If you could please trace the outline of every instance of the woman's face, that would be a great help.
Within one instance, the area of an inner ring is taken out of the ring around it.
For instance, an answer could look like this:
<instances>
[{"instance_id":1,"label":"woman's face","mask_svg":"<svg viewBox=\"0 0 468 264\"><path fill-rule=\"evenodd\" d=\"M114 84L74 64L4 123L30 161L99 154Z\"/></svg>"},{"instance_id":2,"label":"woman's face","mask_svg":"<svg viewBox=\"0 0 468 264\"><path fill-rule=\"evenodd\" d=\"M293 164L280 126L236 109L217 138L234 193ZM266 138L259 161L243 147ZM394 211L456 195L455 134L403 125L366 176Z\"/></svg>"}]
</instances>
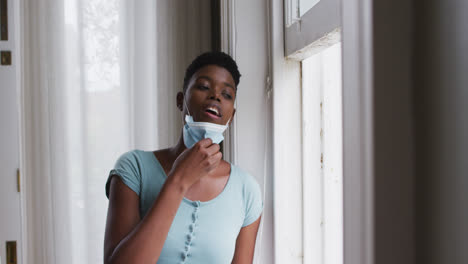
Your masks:
<instances>
[{"instance_id":1,"label":"woman's face","mask_svg":"<svg viewBox=\"0 0 468 264\"><path fill-rule=\"evenodd\" d=\"M183 94L179 93L177 101L180 110L185 114L189 114L193 116L193 120L199 122L209 122L224 125L226 125L235 113L234 104L236 93L235 83L229 71L222 67L214 65L208 65L199 69L191 78L188 84L185 94L186 106L183 101ZM188 107L189 113L187 111L186 107Z\"/></svg>"}]
</instances>

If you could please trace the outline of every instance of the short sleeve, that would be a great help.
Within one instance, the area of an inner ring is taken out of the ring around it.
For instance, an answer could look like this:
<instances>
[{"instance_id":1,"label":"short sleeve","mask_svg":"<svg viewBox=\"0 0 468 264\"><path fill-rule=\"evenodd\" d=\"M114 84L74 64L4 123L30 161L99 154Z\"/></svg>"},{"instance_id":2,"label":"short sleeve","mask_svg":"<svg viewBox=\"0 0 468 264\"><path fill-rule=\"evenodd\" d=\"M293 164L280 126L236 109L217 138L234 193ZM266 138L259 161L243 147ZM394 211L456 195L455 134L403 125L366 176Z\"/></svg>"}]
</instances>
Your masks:
<instances>
[{"instance_id":1,"label":"short sleeve","mask_svg":"<svg viewBox=\"0 0 468 264\"><path fill-rule=\"evenodd\" d=\"M141 173L139 159L135 150L124 153L120 156L116 162L113 169L109 173L105 188L106 195L109 199L109 192L111 179L114 175L120 178L124 184L134 191L138 195L140 195L141 185Z\"/></svg>"},{"instance_id":2,"label":"short sleeve","mask_svg":"<svg viewBox=\"0 0 468 264\"><path fill-rule=\"evenodd\" d=\"M260 187L258 183L251 175L247 175L244 188L245 215L244 221L242 227L247 226L251 224L259 218L263 210L263 204L262 195Z\"/></svg>"}]
</instances>

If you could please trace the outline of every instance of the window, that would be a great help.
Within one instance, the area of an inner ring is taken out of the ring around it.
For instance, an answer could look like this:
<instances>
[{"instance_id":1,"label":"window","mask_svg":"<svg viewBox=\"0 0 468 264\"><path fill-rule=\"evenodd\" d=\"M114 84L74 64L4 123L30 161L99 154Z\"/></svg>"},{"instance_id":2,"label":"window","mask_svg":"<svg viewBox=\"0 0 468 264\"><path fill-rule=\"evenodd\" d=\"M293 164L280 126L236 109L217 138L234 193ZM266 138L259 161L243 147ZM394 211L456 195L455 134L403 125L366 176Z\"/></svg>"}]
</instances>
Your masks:
<instances>
[{"instance_id":1,"label":"window","mask_svg":"<svg viewBox=\"0 0 468 264\"><path fill-rule=\"evenodd\" d=\"M341 86L341 44L338 43L302 61L302 127L303 191L303 239L304 263L343 264L342 197L342 143Z\"/></svg>"},{"instance_id":2,"label":"window","mask_svg":"<svg viewBox=\"0 0 468 264\"><path fill-rule=\"evenodd\" d=\"M305 13L316 5L320 0L300 0L299 3L299 14L301 18Z\"/></svg>"},{"instance_id":3,"label":"window","mask_svg":"<svg viewBox=\"0 0 468 264\"><path fill-rule=\"evenodd\" d=\"M280 32L277 27L273 27L273 34L284 34L284 47L273 43L273 53L278 52L283 54L282 58L275 57L273 64L274 101L274 124L274 137L275 159L274 157L275 183L274 193L275 199L275 225L276 261L282 263L313 264L343 264L343 188L342 107L341 30L340 1L336 0L285 0L284 5L284 26ZM273 10L273 18L280 15ZM295 170L297 165L301 170Z\"/></svg>"},{"instance_id":4,"label":"window","mask_svg":"<svg viewBox=\"0 0 468 264\"><path fill-rule=\"evenodd\" d=\"M329 42L327 39L335 39L337 35L336 31L340 28L341 24L340 0L289 0L285 0L285 27L284 31L285 45L285 55L289 58L293 58L299 60L303 59L309 56L318 49L322 46L316 44L322 44L317 40L324 39Z\"/></svg>"}]
</instances>

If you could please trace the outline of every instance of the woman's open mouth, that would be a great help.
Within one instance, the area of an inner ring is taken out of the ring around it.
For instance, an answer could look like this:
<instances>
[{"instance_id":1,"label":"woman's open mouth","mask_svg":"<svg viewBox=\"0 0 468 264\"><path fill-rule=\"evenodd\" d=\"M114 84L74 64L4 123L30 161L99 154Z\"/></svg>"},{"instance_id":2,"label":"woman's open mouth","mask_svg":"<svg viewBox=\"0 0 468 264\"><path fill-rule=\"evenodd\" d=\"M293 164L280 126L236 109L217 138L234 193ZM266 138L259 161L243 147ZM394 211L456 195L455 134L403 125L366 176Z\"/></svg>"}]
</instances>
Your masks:
<instances>
[{"instance_id":1,"label":"woman's open mouth","mask_svg":"<svg viewBox=\"0 0 468 264\"><path fill-rule=\"evenodd\" d=\"M208 106L205 110L205 114L214 119L219 119L221 116L219 108L215 106Z\"/></svg>"}]
</instances>

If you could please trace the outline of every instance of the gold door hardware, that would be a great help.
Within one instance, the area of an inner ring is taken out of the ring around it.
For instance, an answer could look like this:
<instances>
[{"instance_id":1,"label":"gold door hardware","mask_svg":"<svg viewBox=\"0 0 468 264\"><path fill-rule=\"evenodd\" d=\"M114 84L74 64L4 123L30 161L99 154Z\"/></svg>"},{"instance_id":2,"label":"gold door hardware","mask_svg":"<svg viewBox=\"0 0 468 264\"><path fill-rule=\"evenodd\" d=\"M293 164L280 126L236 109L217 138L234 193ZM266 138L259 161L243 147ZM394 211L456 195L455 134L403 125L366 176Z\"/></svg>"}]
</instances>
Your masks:
<instances>
[{"instance_id":1,"label":"gold door hardware","mask_svg":"<svg viewBox=\"0 0 468 264\"><path fill-rule=\"evenodd\" d=\"M17 264L17 256L16 241L7 241L6 244L6 264Z\"/></svg>"},{"instance_id":2,"label":"gold door hardware","mask_svg":"<svg viewBox=\"0 0 468 264\"><path fill-rule=\"evenodd\" d=\"M0 56L1 60L0 65L11 65L12 62L11 57L11 51L0 51Z\"/></svg>"},{"instance_id":3,"label":"gold door hardware","mask_svg":"<svg viewBox=\"0 0 468 264\"><path fill-rule=\"evenodd\" d=\"M9 0L0 0L0 40L5 41L9 40L8 39L8 12L7 1Z\"/></svg>"},{"instance_id":4,"label":"gold door hardware","mask_svg":"<svg viewBox=\"0 0 468 264\"><path fill-rule=\"evenodd\" d=\"M20 192L21 190L20 185L21 187L20 182L21 184L20 179L20 170L18 167L17 172L17 192Z\"/></svg>"}]
</instances>

